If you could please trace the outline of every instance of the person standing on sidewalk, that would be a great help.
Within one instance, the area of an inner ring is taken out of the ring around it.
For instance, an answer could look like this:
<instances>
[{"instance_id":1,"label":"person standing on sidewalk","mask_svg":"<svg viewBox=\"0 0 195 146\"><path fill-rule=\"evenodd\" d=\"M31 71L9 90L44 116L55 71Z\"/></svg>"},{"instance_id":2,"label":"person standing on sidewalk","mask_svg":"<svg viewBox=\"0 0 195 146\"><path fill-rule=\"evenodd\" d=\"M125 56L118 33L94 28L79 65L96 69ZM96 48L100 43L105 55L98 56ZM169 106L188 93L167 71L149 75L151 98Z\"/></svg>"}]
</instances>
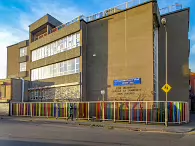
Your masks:
<instances>
[{"instance_id":1,"label":"person standing on sidewalk","mask_svg":"<svg viewBox=\"0 0 195 146\"><path fill-rule=\"evenodd\" d=\"M67 120L71 118L72 122L73 120L73 113L74 111L73 110L74 108L72 104L70 104L69 115L69 116Z\"/></svg>"}]
</instances>

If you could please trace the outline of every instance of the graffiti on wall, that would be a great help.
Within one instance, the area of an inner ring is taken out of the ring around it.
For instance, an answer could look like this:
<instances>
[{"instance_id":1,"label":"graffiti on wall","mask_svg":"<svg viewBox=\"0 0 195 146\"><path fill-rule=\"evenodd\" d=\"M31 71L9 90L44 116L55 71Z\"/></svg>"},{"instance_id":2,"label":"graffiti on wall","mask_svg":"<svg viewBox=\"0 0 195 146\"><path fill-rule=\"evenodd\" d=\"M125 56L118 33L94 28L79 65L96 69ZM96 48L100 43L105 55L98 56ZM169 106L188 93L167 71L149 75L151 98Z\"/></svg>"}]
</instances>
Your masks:
<instances>
[{"instance_id":1,"label":"graffiti on wall","mask_svg":"<svg viewBox=\"0 0 195 146\"><path fill-rule=\"evenodd\" d=\"M154 95L153 91L139 88L140 87L134 86L128 86L124 87L113 87L113 89L111 89L110 93L111 93L110 95L112 96L108 97L110 99L108 100L124 101L139 101L150 100Z\"/></svg>"},{"instance_id":2,"label":"graffiti on wall","mask_svg":"<svg viewBox=\"0 0 195 146\"><path fill-rule=\"evenodd\" d=\"M8 116L9 114L9 103L0 103L0 116Z\"/></svg>"},{"instance_id":3,"label":"graffiti on wall","mask_svg":"<svg viewBox=\"0 0 195 146\"><path fill-rule=\"evenodd\" d=\"M80 86L78 85L76 86L68 86L64 87L48 88L44 88L30 91L30 96L31 100L49 100L66 101L80 101Z\"/></svg>"}]
</instances>

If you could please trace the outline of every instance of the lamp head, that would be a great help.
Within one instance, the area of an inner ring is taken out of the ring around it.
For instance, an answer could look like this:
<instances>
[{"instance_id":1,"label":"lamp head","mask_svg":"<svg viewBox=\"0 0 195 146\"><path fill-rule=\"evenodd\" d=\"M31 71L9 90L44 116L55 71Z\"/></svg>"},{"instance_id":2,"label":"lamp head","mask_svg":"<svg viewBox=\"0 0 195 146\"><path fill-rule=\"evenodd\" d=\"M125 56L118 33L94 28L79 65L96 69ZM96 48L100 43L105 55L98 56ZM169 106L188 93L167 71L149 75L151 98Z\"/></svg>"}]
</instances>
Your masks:
<instances>
[{"instance_id":1,"label":"lamp head","mask_svg":"<svg viewBox=\"0 0 195 146\"><path fill-rule=\"evenodd\" d=\"M166 25L166 18L162 18L161 21L162 24L165 25Z\"/></svg>"}]
</instances>

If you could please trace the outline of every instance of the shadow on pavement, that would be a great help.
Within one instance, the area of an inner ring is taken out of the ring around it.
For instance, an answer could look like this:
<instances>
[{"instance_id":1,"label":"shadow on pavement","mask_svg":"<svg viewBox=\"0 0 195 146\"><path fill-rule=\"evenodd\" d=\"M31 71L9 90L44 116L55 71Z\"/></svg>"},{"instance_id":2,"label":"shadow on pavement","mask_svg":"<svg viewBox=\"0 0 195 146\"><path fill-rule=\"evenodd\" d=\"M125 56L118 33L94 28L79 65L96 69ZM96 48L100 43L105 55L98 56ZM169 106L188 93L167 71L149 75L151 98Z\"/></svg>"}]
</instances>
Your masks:
<instances>
[{"instance_id":1,"label":"shadow on pavement","mask_svg":"<svg viewBox=\"0 0 195 146\"><path fill-rule=\"evenodd\" d=\"M0 146L86 146L88 145L76 144L62 144L56 143L40 142L25 141L13 140L0 140Z\"/></svg>"}]
</instances>

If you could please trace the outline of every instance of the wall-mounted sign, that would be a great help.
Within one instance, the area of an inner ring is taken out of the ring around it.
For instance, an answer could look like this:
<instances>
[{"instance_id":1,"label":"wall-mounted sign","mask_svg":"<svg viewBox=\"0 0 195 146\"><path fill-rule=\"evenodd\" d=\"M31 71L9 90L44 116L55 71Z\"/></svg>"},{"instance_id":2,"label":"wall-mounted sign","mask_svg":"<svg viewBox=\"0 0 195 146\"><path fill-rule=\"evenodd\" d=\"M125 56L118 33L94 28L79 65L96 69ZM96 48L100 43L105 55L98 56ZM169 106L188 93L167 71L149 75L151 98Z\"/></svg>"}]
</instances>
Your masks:
<instances>
[{"instance_id":1,"label":"wall-mounted sign","mask_svg":"<svg viewBox=\"0 0 195 146\"><path fill-rule=\"evenodd\" d=\"M134 79L122 80L114 80L114 86L125 86L136 85L141 84L141 78L132 78Z\"/></svg>"}]
</instances>

